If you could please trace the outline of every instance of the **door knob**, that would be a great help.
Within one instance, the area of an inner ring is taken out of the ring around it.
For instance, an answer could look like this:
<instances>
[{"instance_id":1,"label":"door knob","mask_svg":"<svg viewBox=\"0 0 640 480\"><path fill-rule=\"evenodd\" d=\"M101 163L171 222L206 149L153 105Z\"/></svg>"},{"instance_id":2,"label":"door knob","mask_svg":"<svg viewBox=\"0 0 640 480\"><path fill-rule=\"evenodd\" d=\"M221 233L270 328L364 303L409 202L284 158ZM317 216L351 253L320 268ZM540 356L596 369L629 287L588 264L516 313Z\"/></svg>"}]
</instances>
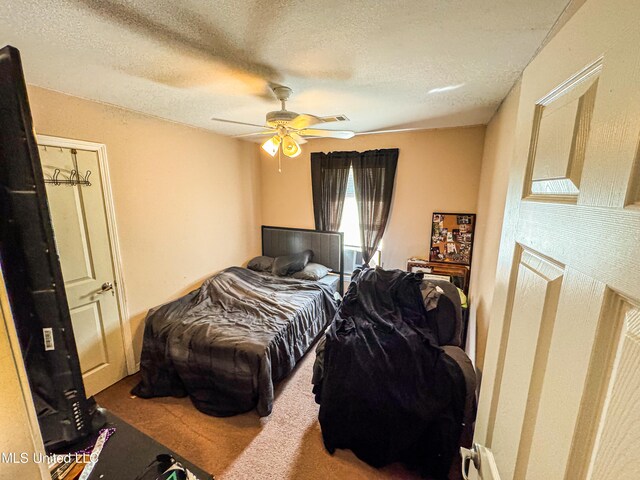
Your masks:
<instances>
[{"instance_id":1,"label":"door knob","mask_svg":"<svg viewBox=\"0 0 640 480\"><path fill-rule=\"evenodd\" d=\"M110 282L106 282L102 284L101 289L96 293L100 294L113 290L113 284Z\"/></svg>"},{"instance_id":2,"label":"door knob","mask_svg":"<svg viewBox=\"0 0 640 480\"><path fill-rule=\"evenodd\" d=\"M480 456L478 450L478 445L474 443L473 448L469 449L462 447L460 449L462 460L462 475L464 480L469 480L469 474L470 464L473 463L476 470L480 470Z\"/></svg>"}]
</instances>

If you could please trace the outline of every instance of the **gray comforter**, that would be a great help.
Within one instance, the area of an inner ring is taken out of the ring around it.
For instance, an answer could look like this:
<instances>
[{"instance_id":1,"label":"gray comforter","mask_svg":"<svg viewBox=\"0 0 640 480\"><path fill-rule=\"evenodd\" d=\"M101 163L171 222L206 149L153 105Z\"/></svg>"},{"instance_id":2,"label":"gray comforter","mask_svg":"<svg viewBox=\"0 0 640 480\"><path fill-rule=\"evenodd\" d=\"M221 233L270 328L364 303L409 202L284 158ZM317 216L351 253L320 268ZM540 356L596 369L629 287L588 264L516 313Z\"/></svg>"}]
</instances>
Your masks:
<instances>
[{"instance_id":1,"label":"gray comforter","mask_svg":"<svg viewBox=\"0 0 640 480\"><path fill-rule=\"evenodd\" d=\"M330 287L315 282L264 276L243 268L231 267L211 277L198 289L173 302L151 310L146 317L141 364L141 381L131 392L143 398L161 396L190 396L195 406L205 413L218 416L229 416L256 408L260 417L271 413L274 395L274 383L287 375L334 316L337 307Z\"/></svg>"}]
</instances>

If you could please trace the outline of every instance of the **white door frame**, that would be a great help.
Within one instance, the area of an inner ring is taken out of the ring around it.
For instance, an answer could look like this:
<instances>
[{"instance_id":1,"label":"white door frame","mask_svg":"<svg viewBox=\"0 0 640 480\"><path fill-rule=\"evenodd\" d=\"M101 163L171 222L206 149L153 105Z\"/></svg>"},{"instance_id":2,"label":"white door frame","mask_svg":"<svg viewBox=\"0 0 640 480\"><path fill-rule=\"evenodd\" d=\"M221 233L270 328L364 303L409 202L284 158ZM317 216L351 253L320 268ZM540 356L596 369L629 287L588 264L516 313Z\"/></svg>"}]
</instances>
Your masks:
<instances>
[{"instance_id":1,"label":"white door frame","mask_svg":"<svg viewBox=\"0 0 640 480\"><path fill-rule=\"evenodd\" d=\"M137 371L133 347L129 316L125 292L126 291L124 281L115 214L115 210L112 197L107 155L106 145L97 143L51 136L36 134L37 144L48 147L76 149L94 152L97 154L100 171L103 197L104 199L112 265L115 277L115 285L116 295L126 363L128 375L132 375Z\"/></svg>"}]
</instances>

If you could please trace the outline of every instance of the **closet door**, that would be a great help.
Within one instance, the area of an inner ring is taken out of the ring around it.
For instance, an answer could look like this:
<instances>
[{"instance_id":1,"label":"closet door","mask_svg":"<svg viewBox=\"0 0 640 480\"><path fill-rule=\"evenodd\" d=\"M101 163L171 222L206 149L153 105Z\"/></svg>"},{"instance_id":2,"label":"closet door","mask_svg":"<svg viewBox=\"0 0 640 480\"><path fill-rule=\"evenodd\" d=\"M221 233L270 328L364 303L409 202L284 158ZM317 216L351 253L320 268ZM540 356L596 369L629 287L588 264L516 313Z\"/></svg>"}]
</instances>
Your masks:
<instances>
[{"instance_id":1,"label":"closet door","mask_svg":"<svg viewBox=\"0 0 640 480\"><path fill-rule=\"evenodd\" d=\"M102 174L99 144L87 144L91 149L78 146L60 146L74 141L39 136L39 152L45 178L47 196L57 249L60 260L82 375L87 395L93 395L110 386L127 375L122 320L118 303L118 292L111 244L115 237L110 238L105 193L106 186ZM89 173L90 185L81 184L77 185L51 183L54 178L69 179L77 169L81 180Z\"/></svg>"}]
</instances>

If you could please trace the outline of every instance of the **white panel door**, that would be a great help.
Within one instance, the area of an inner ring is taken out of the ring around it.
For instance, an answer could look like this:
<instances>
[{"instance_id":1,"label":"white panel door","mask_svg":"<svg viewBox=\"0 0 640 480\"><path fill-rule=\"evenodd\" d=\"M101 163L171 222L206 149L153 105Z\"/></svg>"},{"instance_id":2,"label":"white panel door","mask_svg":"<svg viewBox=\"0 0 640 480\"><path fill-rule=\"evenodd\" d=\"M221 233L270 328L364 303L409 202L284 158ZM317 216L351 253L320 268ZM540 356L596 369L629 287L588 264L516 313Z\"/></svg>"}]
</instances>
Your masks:
<instances>
[{"instance_id":1,"label":"white panel door","mask_svg":"<svg viewBox=\"0 0 640 480\"><path fill-rule=\"evenodd\" d=\"M525 70L522 82L515 153L511 177L475 438L475 442L491 451L501 479L640 479L640 323L640 2L624 0L589 0ZM485 471L475 478L497 478L496 472Z\"/></svg>"},{"instance_id":2,"label":"white panel door","mask_svg":"<svg viewBox=\"0 0 640 480\"><path fill-rule=\"evenodd\" d=\"M90 186L46 184L47 194L57 248L60 259L80 363L87 395L92 395L106 388L124 377L127 373L122 331L115 286L114 263L112 258L98 153L94 151L39 145L39 151L45 177L51 179L57 168L60 172L58 179L68 179L71 171L75 168L73 156L75 151L78 169L82 173L90 170Z\"/></svg>"}]
</instances>

